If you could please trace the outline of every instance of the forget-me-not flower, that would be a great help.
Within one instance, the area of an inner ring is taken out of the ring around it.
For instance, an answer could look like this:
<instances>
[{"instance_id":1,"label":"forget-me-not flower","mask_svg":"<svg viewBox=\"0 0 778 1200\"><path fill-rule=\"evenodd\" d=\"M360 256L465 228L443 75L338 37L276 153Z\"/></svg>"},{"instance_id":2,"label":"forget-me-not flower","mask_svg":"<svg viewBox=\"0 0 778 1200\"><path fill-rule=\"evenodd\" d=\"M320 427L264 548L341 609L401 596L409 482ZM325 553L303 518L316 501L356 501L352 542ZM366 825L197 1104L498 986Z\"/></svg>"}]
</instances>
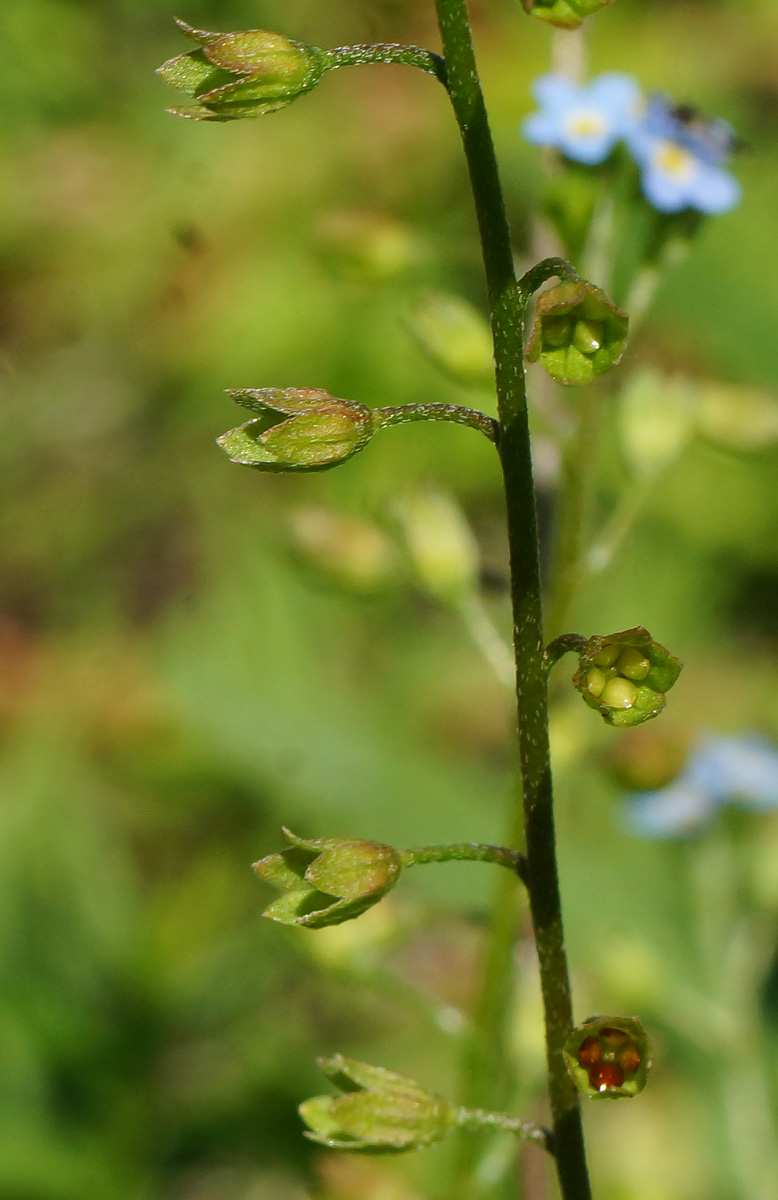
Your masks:
<instances>
[{"instance_id":1,"label":"forget-me-not flower","mask_svg":"<svg viewBox=\"0 0 778 1200\"><path fill-rule=\"evenodd\" d=\"M623 809L624 823L629 832L641 837L669 839L686 837L700 831L723 805L732 804L753 812L763 812L778 808L778 748L768 739L759 735L747 734L733 737L709 736L701 740L693 750L682 773L668 787L632 796Z\"/></svg>"},{"instance_id":2,"label":"forget-me-not flower","mask_svg":"<svg viewBox=\"0 0 778 1200\"><path fill-rule=\"evenodd\" d=\"M545 75L535 81L532 90L541 110L530 115L521 126L523 135L528 141L544 146L554 146L570 159L589 165L601 164L609 157L616 144L627 136L640 115L641 98L637 82L625 74L610 72L599 76L583 87L559 75Z\"/></svg>"},{"instance_id":3,"label":"forget-me-not flower","mask_svg":"<svg viewBox=\"0 0 778 1200\"><path fill-rule=\"evenodd\" d=\"M641 169L641 183L644 194L653 207L669 215L691 208L706 214L722 214L735 207L741 196L739 183L721 165L731 152L734 142L733 131L727 122L720 120L708 121L684 109L673 109L662 97L654 96L649 101L643 119L628 130L626 137L630 152Z\"/></svg>"}]
</instances>

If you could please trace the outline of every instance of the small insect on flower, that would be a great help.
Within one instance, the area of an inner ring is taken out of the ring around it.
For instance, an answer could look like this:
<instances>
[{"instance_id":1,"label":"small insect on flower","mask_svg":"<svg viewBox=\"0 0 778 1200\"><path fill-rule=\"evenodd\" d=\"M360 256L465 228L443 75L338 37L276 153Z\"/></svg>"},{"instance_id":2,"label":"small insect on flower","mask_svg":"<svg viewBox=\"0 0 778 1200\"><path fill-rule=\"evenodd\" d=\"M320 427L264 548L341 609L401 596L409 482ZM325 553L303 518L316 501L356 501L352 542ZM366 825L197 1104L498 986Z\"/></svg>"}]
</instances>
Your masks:
<instances>
[{"instance_id":1,"label":"small insect on flower","mask_svg":"<svg viewBox=\"0 0 778 1200\"><path fill-rule=\"evenodd\" d=\"M741 190L737 180L721 165L739 146L732 127L724 120L705 118L689 105L674 107L663 97L656 95L649 100L643 119L628 132L627 141L631 154L640 168L642 190L649 203L660 212L670 214L691 209L707 214L721 214L729 211L739 203Z\"/></svg>"}]
</instances>

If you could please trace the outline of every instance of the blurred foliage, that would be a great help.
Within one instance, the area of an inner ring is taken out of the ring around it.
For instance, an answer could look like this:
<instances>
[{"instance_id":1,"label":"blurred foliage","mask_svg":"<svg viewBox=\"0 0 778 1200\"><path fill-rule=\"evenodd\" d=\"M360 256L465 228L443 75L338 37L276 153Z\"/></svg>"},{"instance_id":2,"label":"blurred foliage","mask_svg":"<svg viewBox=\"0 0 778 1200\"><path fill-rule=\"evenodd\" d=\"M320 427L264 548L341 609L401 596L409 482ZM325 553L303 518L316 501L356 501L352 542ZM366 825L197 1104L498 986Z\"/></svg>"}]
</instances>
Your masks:
<instances>
[{"instance_id":1,"label":"blurred foliage","mask_svg":"<svg viewBox=\"0 0 778 1200\"><path fill-rule=\"evenodd\" d=\"M186 125L163 112L173 99L152 70L184 48L173 15L205 28L266 27L320 46L385 39L437 46L431 7L420 0L194 0L175 14L166 0L3 0L0 88L0 489L0 780L0 1194L7 1200L413 1200L439 1188L445 1148L394 1166L323 1157L302 1139L295 1105L318 1087L314 1054L336 1050L410 1072L444 1094L456 1092L456 1055L492 882L483 866L454 865L424 871L351 928L309 934L260 921L269 896L248 866L276 845L282 819L306 836L357 836L396 844L498 838L511 775L511 703L451 614L418 592L387 550L377 587L349 586L353 571L329 574L293 535L301 513L323 510L383 546L397 495L433 484L456 495L477 535L490 612L508 630L500 484L491 447L464 428L391 429L366 453L331 476L269 478L232 468L213 443L232 416L224 388L319 387L368 405L467 400L470 393L439 374L407 331L409 316L430 291L456 294L483 311L481 273L459 142L440 87L419 73L389 66L342 71L279 116L222 127ZM655 1075L640 1102L586 1111L600 1200L770 1200L774 1195L778 1024L778 816L732 815L688 845L634 841L617 824L618 797L675 764L698 729L778 731L777 451L770 441L731 446L731 403L778 394L778 276L773 252L778 16L773 0L620 0L591 23L592 69L618 69L732 120L749 149L739 162L746 200L735 214L705 227L690 259L673 274L620 369L622 385L647 367L711 392L707 422L649 491L643 516L580 603L575 626L590 634L644 623L687 663L660 731L611 731L561 688L554 724L563 883L579 1012L639 1010L654 1039ZM476 33L519 255L529 258L538 235L528 215L541 187L538 152L517 140L532 77L547 68L549 32L508 0L481 0ZM543 1068L531 948L524 945L516 1038L525 1112L538 1104ZM603 521L616 504L626 468L615 421L601 448ZM544 513L552 507L554 458L545 408L537 412ZM527 1197L544 1195L531 1148L520 1166Z\"/></svg>"}]
</instances>

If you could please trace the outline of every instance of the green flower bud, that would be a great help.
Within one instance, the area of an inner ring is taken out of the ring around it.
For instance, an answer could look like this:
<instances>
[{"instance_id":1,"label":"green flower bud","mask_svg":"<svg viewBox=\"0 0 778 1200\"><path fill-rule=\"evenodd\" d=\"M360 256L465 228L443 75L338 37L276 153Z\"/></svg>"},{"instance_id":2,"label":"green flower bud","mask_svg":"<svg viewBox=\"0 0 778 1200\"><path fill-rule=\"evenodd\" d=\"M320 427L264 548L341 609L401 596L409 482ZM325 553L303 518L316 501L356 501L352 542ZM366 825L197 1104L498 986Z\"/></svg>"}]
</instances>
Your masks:
<instances>
[{"instance_id":1,"label":"green flower bud","mask_svg":"<svg viewBox=\"0 0 778 1200\"><path fill-rule=\"evenodd\" d=\"M300 839L285 827L282 832L290 845L286 850L269 856L254 864L253 869L265 881L284 893L266 909L263 915L284 924L318 928L339 924L356 917L378 902L398 881L403 865L402 855L390 846L354 839Z\"/></svg>"},{"instance_id":2,"label":"green flower bud","mask_svg":"<svg viewBox=\"0 0 778 1200\"><path fill-rule=\"evenodd\" d=\"M278 34L261 30L250 30L224 34L197 30L179 19L178 24L185 34L198 43L198 49L169 59L157 72L165 81L193 98L195 105L168 110L175 114L197 120L222 121L257 116L280 109L305 92L313 88L329 65L326 53L314 47L291 41Z\"/></svg>"},{"instance_id":3,"label":"green flower bud","mask_svg":"<svg viewBox=\"0 0 778 1200\"><path fill-rule=\"evenodd\" d=\"M522 0L525 10L533 16L540 20L561 28L574 29L580 26L585 18L611 3L611 0Z\"/></svg>"},{"instance_id":4,"label":"green flower bud","mask_svg":"<svg viewBox=\"0 0 778 1200\"><path fill-rule=\"evenodd\" d=\"M374 417L370 409L357 403L338 399L321 389L269 389L228 391L236 402L262 415L226 433L216 440L233 461L265 471L307 471L324 470L344 462L366 446L374 431Z\"/></svg>"},{"instance_id":5,"label":"green flower bud","mask_svg":"<svg viewBox=\"0 0 778 1200\"><path fill-rule=\"evenodd\" d=\"M665 706L665 693L675 683L681 670L681 662L655 641L642 626L615 634L590 638L579 658L579 668L572 681L590 707L600 711L607 723L620 726L637 725L659 714Z\"/></svg>"},{"instance_id":6,"label":"green flower bud","mask_svg":"<svg viewBox=\"0 0 778 1200\"><path fill-rule=\"evenodd\" d=\"M649 1043L643 1026L637 1018L594 1017L574 1030L567 1041L564 1050L565 1062L580 1092L592 1099L633 1097L644 1089L651 1064Z\"/></svg>"},{"instance_id":7,"label":"green flower bud","mask_svg":"<svg viewBox=\"0 0 778 1200\"><path fill-rule=\"evenodd\" d=\"M457 1111L441 1098L425 1091L412 1079L401 1074L336 1055L331 1058L318 1060L323 1071L344 1094L338 1097L317 1096L300 1105L299 1112L311 1131L305 1134L312 1140L331 1148L376 1153L388 1153L419 1149L443 1138L456 1125Z\"/></svg>"},{"instance_id":8,"label":"green flower bud","mask_svg":"<svg viewBox=\"0 0 778 1200\"><path fill-rule=\"evenodd\" d=\"M656 477L679 458L693 435L697 398L694 385L684 380L665 377L646 369L633 376L619 399L618 416L618 428L623 454L633 473L647 480Z\"/></svg>"},{"instance_id":9,"label":"green flower bud","mask_svg":"<svg viewBox=\"0 0 778 1200\"><path fill-rule=\"evenodd\" d=\"M477 543L464 515L453 498L432 490L420 490L401 497L394 504L393 511L401 531L406 552L418 585L431 596L442 603L457 606L477 590L479 570L479 552Z\"/></svg>"},{"instance_id":10,"label":"green flower bud","mask_svg":"<svg viewBox=\"0 0 778 1200\"><path fill-rule=\"evenodd\" d=\"M572 386L587 384L619 362L627 344L628 316L609 302L603 290L584 280L576 282L566 281L540 294L536 306L536 319L527 347L527 358L531 361L540 361L549 375L561 383Z\"/></svg>"},{"instance_id":11,"label":"green flower bud","mask_svg":"<svg viewBox=\"0 0 778 1200\"><path fill-rule=\"evenodd\" d=\"M480 311L458 296L437 292L426 295L415 308L408 321L408 327L424 354L446 374L460 384L487 389L494 389L494 350L489 324Z\"/></svg>"}]
</instances>

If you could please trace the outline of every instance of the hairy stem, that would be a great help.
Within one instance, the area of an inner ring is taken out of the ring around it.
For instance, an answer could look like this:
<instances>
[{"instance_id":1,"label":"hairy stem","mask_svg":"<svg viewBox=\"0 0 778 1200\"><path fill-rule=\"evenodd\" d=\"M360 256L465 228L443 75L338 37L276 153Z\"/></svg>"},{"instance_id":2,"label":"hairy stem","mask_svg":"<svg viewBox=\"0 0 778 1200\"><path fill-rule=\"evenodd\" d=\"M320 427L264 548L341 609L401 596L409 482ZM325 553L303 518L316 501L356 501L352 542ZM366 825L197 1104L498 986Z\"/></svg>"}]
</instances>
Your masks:
<instances>
[{"instance_id":1,"label":"hairy stem","mask_svg":"<svg viewBox=\"0 0 778 1200\"><path fill-rule=\"evenodd\" d=\"M475 429L482 433L495 444L498 436L498 424L495 419L480 411L453 404L432 402L393 406L389 406L373 410L373 414L380 428L420 421L442 421L464 425Z\"/></svg>"},{"instance_id":2,"label":"hairy stem","mask_svg":"<svg viewBox=\"0 0 778 1200\"><path fill-rule=\"evenodd\" d=\"M452 844L428 846L416 848L403 852L405 866L456 861L487 862L506 867L523 880L526 872L526 860L521 852L500 846L480 843L458 843Z\"/></svg>"},{"instance_id":3,"label":"hairy stem","mask_svg":"<svg viewBox=\"0 0 778 1200\"><path fill-rule=\"evenodd\" d=\"M345 46L331 49L326 52L329 59L330 69L346 66L373 64L394 64L414 66L436 76L441 83L446 84L446 70L444 60L438 55L419 47L388 43L382 44Z\"/></svg>"},{"instance_id":4,"label":"hairy stem","mask_svg":"<svg viewBox=\"0 0 778 1200\"><path fill-rule=\"evenodd\" d=\"M590 1200L578 1094L564 1064L563 1047L572 1027L572 1009L563 934L556 857L548 731L548 702L544 667L537 523L523 360L523 302L515 278L509 232L494 149L473 50L466 0L436 0L451 100L461 132L474 198L484 260L494 343L500 428L499 449L505 485L510 553L518 723L529 900L538 953L545 1014L549 1087L559 1180L564 1200ZM494 1036L502 1036L505 1014ZM494 986L488 977L484 988Z\"/></svg>"}]
</instances>

